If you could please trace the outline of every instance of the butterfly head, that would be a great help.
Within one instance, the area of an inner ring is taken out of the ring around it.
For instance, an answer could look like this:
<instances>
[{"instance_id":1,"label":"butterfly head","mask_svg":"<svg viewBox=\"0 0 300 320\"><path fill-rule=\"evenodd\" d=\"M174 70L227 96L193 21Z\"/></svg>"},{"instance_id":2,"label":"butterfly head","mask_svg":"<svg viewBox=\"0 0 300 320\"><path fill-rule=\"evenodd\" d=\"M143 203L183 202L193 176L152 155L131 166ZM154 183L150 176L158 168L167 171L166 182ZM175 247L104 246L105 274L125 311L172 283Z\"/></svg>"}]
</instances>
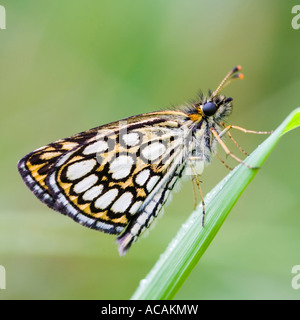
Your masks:
<instances>
[{"instance_id":1,"label":"butterfly head","mask_svg":"<svg viewBox=\"0 0 300 320\"><path fill-rule=\"evenodd\" d=\"M237 66L231 70L221 82L215 91L209 91L208 98L204 98L202 94L200 97L201 101L193 105L197 109L193 112L199 113L197 114L205 118L214 117L215 120L220 120L229 115L232 111L232 102L233 98L224 96L219 92L226 86L234 79L243 79L243 74L239 73L241 66ZM198 119L200 120L200 116Z\"/></svg>"},{"instance_id":2,"label":"butterfly head","mask_svg":"<svg viewBox=\"0 0 300 320\"><path fill-rule=\"evenodd\" d=\"M220 119L220 120L232 113L232 104L233 98L224 96L225 95L217 95L212 98L213 99L204 100L203 102L198 108L204 118L215 117L213 118L217 120Z\"/></svg>"}]
</instances>

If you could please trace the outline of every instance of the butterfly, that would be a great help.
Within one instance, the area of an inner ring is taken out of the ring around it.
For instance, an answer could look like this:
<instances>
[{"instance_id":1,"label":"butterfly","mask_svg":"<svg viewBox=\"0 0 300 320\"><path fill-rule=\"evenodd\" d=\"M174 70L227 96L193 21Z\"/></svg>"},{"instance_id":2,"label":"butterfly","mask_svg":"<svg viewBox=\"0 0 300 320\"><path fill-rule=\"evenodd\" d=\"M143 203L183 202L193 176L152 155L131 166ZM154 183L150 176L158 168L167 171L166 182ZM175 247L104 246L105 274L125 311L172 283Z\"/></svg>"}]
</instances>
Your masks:
<instances>
[{"instance_id":1,"label":"butterfly","mask_svg":"<svg viewBox=\"0 0 300 320\"><path fill-rule=\"evenodd\" d=\"M224 121L232 112L232 98L227 98L219 92L235 78L243 78L238 65L230 71L214 92L209 91L207 98L202 93L197 101L178 108L148 113L135 116L88 130L49 144L28 154L19 161L18 169L25 183L36 197L52 209L70 217L81 225L110 234L118 235L117 239L120 255L124 255L130 247L159 214L178 180L185 175L191 175L199 188L204 209L204 201L198 177L216 152L216 146L219 142L226 153L240 162L244 163L230 152L222 140L226 132L233 127L243 130L243 128L224 125ZM205 211L203 208L203 226Z\"/></svg>"}]
</instances>

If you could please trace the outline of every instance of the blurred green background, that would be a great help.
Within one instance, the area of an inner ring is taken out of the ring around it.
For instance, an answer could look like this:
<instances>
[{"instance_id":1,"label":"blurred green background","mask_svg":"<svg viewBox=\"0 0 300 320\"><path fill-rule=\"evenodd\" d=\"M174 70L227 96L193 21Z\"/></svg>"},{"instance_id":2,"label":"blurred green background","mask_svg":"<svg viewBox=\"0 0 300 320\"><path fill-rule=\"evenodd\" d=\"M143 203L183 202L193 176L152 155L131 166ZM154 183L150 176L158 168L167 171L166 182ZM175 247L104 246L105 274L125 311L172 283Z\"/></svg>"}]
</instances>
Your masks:
<instances>
[{"instance_id":1,"label":"blurred green background","mask_svg":"<svg viewBox=\"0 0 300 320\"><path fill-rule=\"evenodd\" d=\"M185 182L149 236L136 243L125 257L119 258L114 237L84 228L65 217L51 210L36 199L22 181L16 169L17 161L27 153L43 145L93 127L136 114L158 110L174 105L179 105L196 97L198 90L214 89L230 69L239 63L243 66L244 80L234 82L223 91L234 98L234 111L229 123L255 130L274 130L292 110L300 105L300 30L294 30L291 25L293 5L298 1L202 1L154 0L150 1L124 0L107 1L35 0L0 0L0 4L6 7L7 30L0 30L0 94L1 98L0 137L1 145L0 188L0 264L6 268L7 290L0 290L0 299L129 299L139 283L143 279L192 210L194 201L192 183ZM300 291L292 288L292 267L300 264L299 133L296 129L284 137L240 199L211 245L177 295L176 299L299 299ZM206 193L229 172L216 158L203 175L203 188ZM243 148L251 152L265 137L232 132ZM243 157L232 145L237 155Z\"/></svg>"}]
</instances>

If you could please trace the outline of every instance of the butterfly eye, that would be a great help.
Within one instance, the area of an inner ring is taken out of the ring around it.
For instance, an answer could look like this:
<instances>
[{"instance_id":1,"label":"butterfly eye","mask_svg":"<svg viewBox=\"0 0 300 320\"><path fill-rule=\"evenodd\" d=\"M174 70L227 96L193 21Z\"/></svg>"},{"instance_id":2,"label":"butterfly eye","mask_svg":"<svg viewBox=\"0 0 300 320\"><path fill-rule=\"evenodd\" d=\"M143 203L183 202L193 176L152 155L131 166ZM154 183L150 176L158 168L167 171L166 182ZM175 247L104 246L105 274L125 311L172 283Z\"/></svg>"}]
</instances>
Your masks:
<instances>
[{"instance_id":1,"label":"butterfly eye","mask_svg":"<svg viewBox=\"0 0 300 320\"><path fill-rule=\"evenodd\" d=\"M205 116L211 116L215 114L217 110L217 105L213 102L208 102L203 105L202 110Z\"/></svg>"}]
</instances>

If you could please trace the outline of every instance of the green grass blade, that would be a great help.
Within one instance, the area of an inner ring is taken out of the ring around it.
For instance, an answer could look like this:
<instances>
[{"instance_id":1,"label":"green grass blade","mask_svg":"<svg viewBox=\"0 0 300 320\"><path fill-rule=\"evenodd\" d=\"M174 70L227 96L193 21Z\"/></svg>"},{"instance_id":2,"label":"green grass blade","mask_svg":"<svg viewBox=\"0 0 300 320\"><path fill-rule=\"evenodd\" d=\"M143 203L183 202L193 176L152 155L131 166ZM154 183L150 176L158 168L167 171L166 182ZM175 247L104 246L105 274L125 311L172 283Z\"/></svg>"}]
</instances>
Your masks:
<instances>
[{"instance_id":1,"label":"green grass blade","mask_svg":"<svg viewBox=\"0 0 300 320\"><path fill-rule=\"evenodd\" d=\"M201 204L190 216L186 222L182 226L178 233L161 256L146 278L141 281L139 286L131 299L140 300L153 299L172 299L208 247L211 242L225 220L230 211L244 190L257 173L257 169L252 170L242 165L239 165L231 172L205 197L206 211L205 225L203 229L201 224L202 212ZM282 123L245 161L245 162L254 167L260 167L264 162L283 134L295 128L300 125L300 107L291 113Z\"/></svg>"}]
</instances>

